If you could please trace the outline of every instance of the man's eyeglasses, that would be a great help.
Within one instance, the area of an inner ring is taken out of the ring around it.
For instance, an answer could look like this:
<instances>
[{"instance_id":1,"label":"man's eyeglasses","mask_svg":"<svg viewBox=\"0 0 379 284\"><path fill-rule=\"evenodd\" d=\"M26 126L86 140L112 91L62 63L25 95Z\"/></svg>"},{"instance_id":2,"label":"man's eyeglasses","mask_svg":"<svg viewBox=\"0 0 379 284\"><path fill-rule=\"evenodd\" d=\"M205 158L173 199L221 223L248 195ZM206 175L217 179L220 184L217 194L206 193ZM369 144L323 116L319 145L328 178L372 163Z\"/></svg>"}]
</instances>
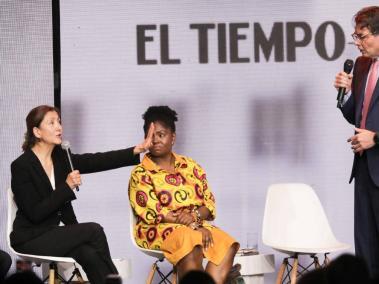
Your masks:
<instances>
[{"instance_id":1,"label":"man's eyeglasses","mask_svg":"<svg viewBox=\"0 0 379 284\"><path fill-rule=\"evenodd\" d=\"M368 33L364 35L359 34L355 33L351 34L351 35L354 41L359 41L361 42L370 35L374 35L372 33Z\"/></svg>"}]
</instances>

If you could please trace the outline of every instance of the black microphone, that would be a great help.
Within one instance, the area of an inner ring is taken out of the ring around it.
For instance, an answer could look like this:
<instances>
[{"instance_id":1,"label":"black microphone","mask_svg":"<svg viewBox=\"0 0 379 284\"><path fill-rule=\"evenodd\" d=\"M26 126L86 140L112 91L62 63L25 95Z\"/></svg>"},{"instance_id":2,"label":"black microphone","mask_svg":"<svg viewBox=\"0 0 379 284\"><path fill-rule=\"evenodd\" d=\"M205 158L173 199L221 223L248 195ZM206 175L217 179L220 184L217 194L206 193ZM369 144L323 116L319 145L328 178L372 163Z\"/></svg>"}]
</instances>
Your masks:
<instances>
[{"instance_id":1,"label":"black microphone","mask_svg":"<svg viewBox=\"0 0 379 284\"><path fill-rule=\"evenodd\" d=\"M73 162L72 164L71 155L70 146L70 142L66 140L65 142L64 140L61 144L62 149L65 150L68 158L69 164L72 172L73 170L74 172ZM79 191L79 186L76 186L76 191Z\"/></svg>"},{"instance_id":2,"label":"black microphone","mask_svg":"<svg viewBox=\"0 0 379 284\"><path fill-rule=\"evenodd\" d=\"M346 92L346 88L339 87L341 88L338 89L337 102L338 100L337 107L340 108L342 107L343 100ZM353 68L354 64L353 60L349 59L347 59L344 64L344 72L348 74L350 74Z\"/></svg>"}]
</instances>

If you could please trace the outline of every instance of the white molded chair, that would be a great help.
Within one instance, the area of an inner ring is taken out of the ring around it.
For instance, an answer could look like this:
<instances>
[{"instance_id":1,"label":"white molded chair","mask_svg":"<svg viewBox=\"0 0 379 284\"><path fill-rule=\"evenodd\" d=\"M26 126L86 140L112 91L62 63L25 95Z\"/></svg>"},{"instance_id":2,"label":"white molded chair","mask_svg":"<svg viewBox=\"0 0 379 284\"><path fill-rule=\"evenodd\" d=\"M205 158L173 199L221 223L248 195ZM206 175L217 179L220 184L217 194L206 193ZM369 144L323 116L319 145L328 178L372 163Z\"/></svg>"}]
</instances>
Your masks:
<instances>
[{"instance_id":1,"label":"white molded chair","mask_svg":"<svg viewBox=\"0 0 379 284\"><path fill-rule=\"evenodd\" d=\"M158 250L146 249L139 246L137 244L135 240L134 233L134 228L136 224L137 220L137 217L136 217L132 208L130 208L130 237L133 245L139 250L148 255L157 259L153 264L148 276L146 283L151 284L154 278L155 272L157 272L161 279L159 283L167 283L176 284L177 282L177 276L175 268L173 266L173 269L167 274L162 273L158 265L158 262L163 262L165 258L163 252L162 252ZM172 274L172 276L171 281L167 278Z\"/></svg>"},{"instance_id":2,"label":"white molded chair","mask_svg":"<svg viewBox=\"0 0 379 284\"><path fill-rule=\"evenodd\" d=\"M49 263L50 270L49 271L49 284L54 284L57 279L58 279L64 283L70 283L72 279L76 276L79 282L84 283L83 279L78 269L75 268L70 279L67 281L61 276L58 274L57 267L57 263L63 262L64 263L71 263L75 265L75 261L73 258L36 255L26 254L16 252L10 245L10 234L13 229L13 223L16 216L17 208L11 188L7 188L8 208L7 233L7 243L9 248L12 253L25 260L33 262L39 267L42 263Z\"/></svg>"},{"instance_id":3,"label":"white molded chair","mask_svg":"<svg viewBox=\"0 0 379 284\"><path fill-rule=\"evenodd\" d=\"M327 257L327 253L350 248L349 244L339 242L335 237L330 227L329 223L319 199L312 188L308 185L299 183L288 183L284 184L274 184L269 187L267 194L263 221L262 236L262 240L264 244L280 252L290 255L291 256L284 259L278 273L276 284L283 283L289 283L294 284L298 275L305 271L313 265L317 268L321 267L316 254L324 254L325 259L323 265L327 265L329 261ZM302 254L309 255L313 258L313 262L306 267L299 264L298 256ZM293 265L289 263L288 259L293 259ZM283 277L286 270L287 274Z\"/></svg>"}]
</instances>

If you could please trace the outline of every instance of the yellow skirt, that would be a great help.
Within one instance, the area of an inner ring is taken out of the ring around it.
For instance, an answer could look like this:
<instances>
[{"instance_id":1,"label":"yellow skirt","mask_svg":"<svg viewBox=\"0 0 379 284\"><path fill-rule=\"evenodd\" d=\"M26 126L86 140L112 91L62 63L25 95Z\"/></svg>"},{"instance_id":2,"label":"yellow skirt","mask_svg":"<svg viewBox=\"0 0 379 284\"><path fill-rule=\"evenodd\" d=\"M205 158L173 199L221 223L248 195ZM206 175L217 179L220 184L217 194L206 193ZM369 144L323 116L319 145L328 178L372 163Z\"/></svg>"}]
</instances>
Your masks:
<instances>
[{"instance_id":1,"label":"yellow skirt","mask_svg":"<svg viewBox=\"0 0 379 284\"><path fill-rule=\"evenodd\" d=\"M176 229L162 242L161 250L164 254L165 258L171 263L175 265L185 256L193 250L195 246L199 246L203 247L202 238L202 233L196 230L194 230L186 226L182 226ZM207 227L211 232L213 238L214 246L207 249L206 252L203 248L203 253L204 257L218 266L224 258L229 248L237 241L222 230L212 226L213 227Z\"/></svg>"}]
</instances>

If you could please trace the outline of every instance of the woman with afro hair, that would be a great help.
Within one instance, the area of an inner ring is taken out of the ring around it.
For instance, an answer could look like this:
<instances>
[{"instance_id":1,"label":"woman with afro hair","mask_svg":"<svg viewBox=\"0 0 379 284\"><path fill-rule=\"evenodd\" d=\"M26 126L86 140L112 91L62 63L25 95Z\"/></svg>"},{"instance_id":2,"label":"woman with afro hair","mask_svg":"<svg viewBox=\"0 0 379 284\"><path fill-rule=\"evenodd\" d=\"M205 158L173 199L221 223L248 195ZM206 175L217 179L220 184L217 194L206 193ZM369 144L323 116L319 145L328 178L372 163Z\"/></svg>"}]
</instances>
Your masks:
<instances>
[{"instance_id":1,"label":"woman with afro hair","mask_svg":"<svg viewBox=\"0 0 379 284\"><path fill-rule=\"evenodd\" d=\"M177 121L177 113L167 106L150 106L143 115L145 136L152 130L153 135L149 151L144 157L141 163L134 168L131 174L129 185L129 197L134 213L137 217L137 221L134 231L135 238L138 245L144 248L159 250L163 252L167 260L175 266L180 280L190 270L204 270L202 264L205 257L208 261L205 270L211 275L217 284L224 283L232 266L235 255L239 247L238 242L226 233L208 222L214 220L216 216L215 200L207 181L205 172L200 165L190 158L173 152L172 148L175 142L176 136L175 122Z\"/></svg>"}]
</instances>

